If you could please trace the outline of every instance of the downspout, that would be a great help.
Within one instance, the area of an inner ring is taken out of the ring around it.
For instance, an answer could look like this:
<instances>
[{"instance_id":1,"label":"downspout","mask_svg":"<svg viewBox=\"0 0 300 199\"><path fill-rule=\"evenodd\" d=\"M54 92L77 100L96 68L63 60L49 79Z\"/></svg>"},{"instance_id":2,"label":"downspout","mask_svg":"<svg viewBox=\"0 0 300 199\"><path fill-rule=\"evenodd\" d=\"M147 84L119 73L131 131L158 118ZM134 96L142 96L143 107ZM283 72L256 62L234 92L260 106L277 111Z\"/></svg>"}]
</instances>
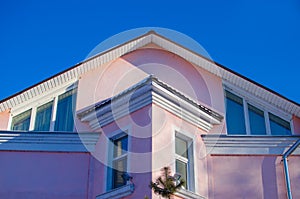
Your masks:
<instances>
[{"instance_id":1,"label":"downspout","mask_svg":"<svg viewBox=\"0 0 300 199\"><path fill-rule=\"evenodd\" d=\"M286 184L287 194L288 199L292 199L292 196L291 187L289 174L288 161L287 159L289 155L291 155L294 151L300 144L300 139L298 140L283 154L282 159L284 166L284 171Z\"/></svg>"}]
</instances>

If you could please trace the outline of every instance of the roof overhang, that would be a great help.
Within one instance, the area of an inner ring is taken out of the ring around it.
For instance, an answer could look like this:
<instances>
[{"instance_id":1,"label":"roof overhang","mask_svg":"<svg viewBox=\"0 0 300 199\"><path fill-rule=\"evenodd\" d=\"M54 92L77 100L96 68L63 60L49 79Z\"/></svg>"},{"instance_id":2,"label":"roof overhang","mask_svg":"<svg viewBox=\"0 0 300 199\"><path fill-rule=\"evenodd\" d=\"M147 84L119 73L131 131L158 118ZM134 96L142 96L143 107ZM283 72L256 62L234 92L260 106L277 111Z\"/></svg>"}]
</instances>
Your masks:
<instances>
[{"instance_id":1,"label":"roof overhang","mask_svg":"<svg viewBox=\"0 0 300 199\"><path fill-rule=\"evenodd\" d=\"M16 106L26 101L29 101L37 96L49 91L60 85L75 81L83 74L116 59L121 56L143 47L149 44L153 43L168 51L173 53L202 68L223 79L224 82L232 84L260 98L270 104L277 107L290 114L300 117L300 105L265 87L241 75L190 50L160 35L153 31L147 33L125 43L117 46L79 63L72 67L33 86L10 97L1 101L0 102L0 112Z\"/></svg>"}]
</instances>

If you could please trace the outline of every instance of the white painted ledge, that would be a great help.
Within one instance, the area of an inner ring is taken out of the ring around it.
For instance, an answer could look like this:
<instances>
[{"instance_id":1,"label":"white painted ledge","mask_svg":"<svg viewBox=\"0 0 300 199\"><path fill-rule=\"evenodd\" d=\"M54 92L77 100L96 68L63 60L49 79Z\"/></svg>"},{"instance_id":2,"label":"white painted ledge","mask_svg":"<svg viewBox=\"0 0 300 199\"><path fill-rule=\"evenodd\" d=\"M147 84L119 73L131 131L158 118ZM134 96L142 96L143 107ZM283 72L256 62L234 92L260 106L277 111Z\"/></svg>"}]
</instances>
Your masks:
<instances>
[{"instance_id":1,"label":"white painted ledge","mask_svg":"<svg viewBox=\"0 0 300 199\"><path fill-rule=\"evenodd\" d=\"M100 195L96 196L96 199L119 199L123 197L127 196L133 193L134 191L134 185L133 183L129 183L129 184L123 186L119 188L115 189L112 190L104 193Z\"/></svg>"},{"instance_id":2,"label":"white painted ledge","mask_svg":"<svg viewBox=\"0 0 300 199\"><path fill-rule=\"evenodd\" d=\"M0 131L0 151L31 151L64 152L89 152L94 151L95 146L99 138L100 133L77 133L71 132L73 133L63 132L29 132L7 131Z\"/></svg>"},{"instance_id":3,"label":"white painted ledge","mask_svg":"<svg viewBox=\"0 0 300 199\"><path fill-rule=\"evenodd\" d=\"M237 155L281 155L293 145L300 137L300 136L243 136L221 135L202 135L202 138L206 147L206 153L214 155L232 155L230 154ZM300 155L300 148L297 148L293 154L294 155Z\"/></svg>"},{"instance_id":4,"label":"white painted ledge","mask_svg":"<svg viewBox=\"0 0 300 199\"><path fill-rule=\"evenodd\" d=\"M204 199L206 198L195 193L184 189L181 189L178 191L173 195L184 198L185 199Z\"/></svg>"}]
</instances>

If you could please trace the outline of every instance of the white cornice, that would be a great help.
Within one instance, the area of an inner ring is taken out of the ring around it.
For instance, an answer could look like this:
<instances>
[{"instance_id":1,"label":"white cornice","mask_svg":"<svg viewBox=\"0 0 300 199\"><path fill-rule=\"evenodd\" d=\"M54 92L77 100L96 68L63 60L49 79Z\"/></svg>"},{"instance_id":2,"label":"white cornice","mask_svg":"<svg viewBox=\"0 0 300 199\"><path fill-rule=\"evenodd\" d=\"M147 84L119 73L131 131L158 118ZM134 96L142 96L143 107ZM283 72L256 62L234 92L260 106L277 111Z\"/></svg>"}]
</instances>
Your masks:
<instances>
[{"instance_id":1,"label":"white cornice","mask_svg":"<svg viewBox=\"0 0 300 199\"><path fill-rule=\"evenodd\" d=\"M0 102L0 112L1 112L14 107L19 104L27 101L41 94L68 82L76 81L79 77L81 75L87 72L103 65L123 55L138 49L148 44L153 43L162 48L173 53L210 72L215 75L220 77L225 81L238 87L252 94L290 114L300 117L300 108L299 104L295 103L272 91L218 64L168 39L152 31L118 46L108 50L80 63L67 70L44 81L36 85Z\"/></svg>"},{"instance_id":2,"label":"white cornice","mask_svg":"<svg viewBox=\"0 0 300 199\"><path fill-rule=\"evenodd\" d=\"M212 128L214 124L220 124L223 118L221 115L213 111L208 108L198 104L174 89L155 78L151 76L110 99L104 101L80 111L77 114L82 122L89 122L90 127L95 130L117 120L122 117L153 103L170 112L188 122L193 124L202 129L208 132Z\"/></svg>"},{"instance_id":3,"label":"white cornice","mask_svg":"<svg viewBox=\"0 0 300 199\"><path fill-rule=\"evenodd\" d=\"M10 132L0 131L0 151L10 150L17 151L36 151L69 152L89 152L93 151L100 135L99 133L65 133L53 132L49 133L49 132L45 133L41 132Z\"/></svg>"},{"instance_id":4,"label":"white cornice","mask_svg":"<svg viewBox=\"0 0 300 199\"><path fill-rule=\"evenodd\" d=\"M300 136L237 136L215 135L202 135L203 140L206 147L207 154L218 155L282 155L288 148L292 146L294 142L300 139ZM296 155L300 155L300 148L297 148L293 154Z\"/></svg>"}]
</instances>

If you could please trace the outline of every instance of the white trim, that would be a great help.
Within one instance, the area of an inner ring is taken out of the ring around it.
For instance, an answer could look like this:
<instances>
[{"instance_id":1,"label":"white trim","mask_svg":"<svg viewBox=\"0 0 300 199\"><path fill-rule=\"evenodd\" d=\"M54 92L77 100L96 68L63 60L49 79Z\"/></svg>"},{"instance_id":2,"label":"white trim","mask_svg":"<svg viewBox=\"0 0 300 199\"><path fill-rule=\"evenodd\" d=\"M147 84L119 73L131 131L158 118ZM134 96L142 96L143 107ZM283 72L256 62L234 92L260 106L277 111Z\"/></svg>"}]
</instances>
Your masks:
<instances>
[{"instance_id":1,"label":"white trim","mask_svg":"<svg viewBox=\"0 0 300 199\"><path fill-rule=\"evenodd\" d=\"M55 124L57 112L58 98L58 96L54 98L53 101L52 113L51 118L49 131L54 131L55 127Z\"/></svg>"},{"instance_id":2,"label":"white trim","mask_svg":"<svg viewBox=\"0 0 300 199\"><path fill-rule=\"evenodd\" d=\"M32 107L31 112L30 120L29 131L33 131L35 126L35 122L36 116L37 110L36 112L37 108L36 106L34 107Z\"/></svg>"},{"instance_id":3,"label":"white trim","mask_svg":"<svg viewBox=\"0 0 300 199\"><path fill-rule=\"evenodd\" d=\"M7 150L12 151L41 151L50 152L48 151L55 152L89 152L94 151L95 147L101 133L57 133L59 132L51 133L42 133L44 132L36 133L31 132L29 133L19 132L14 131L14 132L9 131L4 133L3 130L0 134L0 151L5 151Z\"/></svg>"},{"instance_id":4,"label":"white trim","mask_svg":"<svg viewBox=\"0 0 300 199\"><path fill-rule=\"evenodd\" d=\"M253 83L223 67L216 64L212 61L202 57L202 56L191 51L175 43L152 31L146 34L132 40L93 57L76 65L72 68L37 85L23 92L16 96L9 98L1 103L0 104L0 111L4 111L7 109L12 108L20 104L23 104L26 100L30 101L35 98L33 93L38 93L38 95L53 89L53 83L55 87L77 80L80 76L80 75L103 65L119 57L142 47L148 44L153 43L164 49L165 49L187 60L201 68L202 68L223 79L223 81L235 85L241 89L246 91L254 95L257 93L257 95L261 100L278 107L284 112L300 117L300 109L299 105L287 100L276 94L271 92L260 86Z\"/></svg>"},{"instance_id":5,"label":"white trim","mask_svg":"<svg viewBox=\"0 0 300 199\"><path fill-rule=\"evenodd\" d=\"M114 189L111 188L113 183L112 179L112 175L113 161L117 159L120 159L126 157L127 161L127 171L131 170L130 169L129 152L131 149L131 136L129 136L130 134L130 128L131 127L127 126L110 133L106 136L108 136L107 142L108 140L107 149L107 165L105 171L106 175L105 178L107 179L104 183L105 190L109 191ZM128 150L127 153L120 156L115 159L113 156L114 150L113 151L114 147L113 140L116 140L121 138L127 136L127 144Z\"/></svg>"},{"instance_id":6,"label":"white trim","mask_svg":"<svg viewBox=\"0 0 300 199\"><path fill-rule=\"evenodd\" d=\"M202 129L207 132L212 128L214 124L220 124L223 116L193 101L169 86L150 76L139 83L115 96L109 100L104 101L98 105L97 104L87 108L77 113L82 122L89 122L90 127L95 130L131 113L153 103L161 107L188 122ZM98 118L97 115L101 115Z\"/></svg>"},{"instance_id":7,"label":"white trim","mask_svg":"<svg viewBox=\"0 0 300 199\"><path fill-rule=\"evenodd\" d=\"M195 193L184 189L181 189L173 194L176 196L177 196L181 197L185 199L204 199L206 198Z\"/></svg>"},{"instance_id":8,"label":"white trim","mask_svg":"<svg viewBox=\"0 0 300 199\"><path fill-rule=\"evenodd\" d=\"M209 135L203 135L202 137L206 147L207 152L213 155L281 155L288 149L292 146L294 142L300 139L299 136L241 136ZM300 155L300 148L297 148L293 154L296 155Z\"/></svg>"},{"instance_id":9,"label":"white trim","mask_svg":"<svg viewBox=\"0 0 300 199\"><path fill-rule=\"evenodd\" d=\"M100 195L96 196L96 199L119 199L124 197L127 196L131 195L134 191L134 184L129 184L125 185L116 189L111 190L104 193Z\"/></svg>"},{"instance_id":10,"label":"white trim","mask_svg":"<svg viewBox=\"0 0 300 199\"><path fill-rule=\"evenodd\" d=\"M174 171L177 172L176 169L176 159L177 159L187 164L187 180L186 185L188 190L197 192L196 191L197 188L195 183L196 179L195 171L197 167L197 165L195 165L195 135L192 134L188 132L182 130L177 127L173 127L174 131L174 135L172 139L174 139L173 146L172 145L174 152ZM185 158L177 154L176 153L176 137L177 137L187 142L188 158ZM189 147L192 145L192 148Z\"/></svg>"}]
</instances>

